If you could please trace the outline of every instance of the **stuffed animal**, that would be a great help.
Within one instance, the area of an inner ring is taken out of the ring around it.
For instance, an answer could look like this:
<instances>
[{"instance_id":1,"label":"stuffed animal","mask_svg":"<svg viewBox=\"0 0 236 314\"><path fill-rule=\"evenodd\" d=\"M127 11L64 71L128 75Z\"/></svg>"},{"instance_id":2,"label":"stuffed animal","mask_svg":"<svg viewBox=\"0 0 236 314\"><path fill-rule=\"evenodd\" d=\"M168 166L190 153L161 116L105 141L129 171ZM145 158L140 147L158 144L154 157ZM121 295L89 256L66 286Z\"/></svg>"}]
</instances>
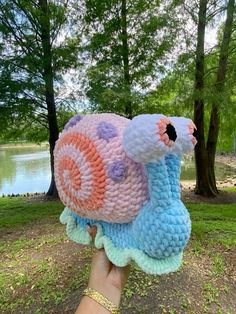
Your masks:
<instances>
[{"instance_id":1,"label":"stuffed animal","mask_svg":"<svg viewBox=\"0 0 236 314\"><path fill-rule=\"evenodd\" d=\"M61 200L66 206L60 218L61 223L66 224L68 237L79 244L91 244L92 240L86 229L87 224L97 225L97 232L94 243L97 248L104 248L110 261L118 266L125 266L133 259L146 273L161 274L176 271L181 264L183 251L190 237L191 224L188 211L180 199L180 176L181 156L192 149L196 143L196 128L191 120L183 117L167 117L161 114L144 114L135 117L131 120L115 114L106 113L98 114L77 115L69 120L57 141L54 152L55 178L58 191Z\"/></svg>"}]
</instances>

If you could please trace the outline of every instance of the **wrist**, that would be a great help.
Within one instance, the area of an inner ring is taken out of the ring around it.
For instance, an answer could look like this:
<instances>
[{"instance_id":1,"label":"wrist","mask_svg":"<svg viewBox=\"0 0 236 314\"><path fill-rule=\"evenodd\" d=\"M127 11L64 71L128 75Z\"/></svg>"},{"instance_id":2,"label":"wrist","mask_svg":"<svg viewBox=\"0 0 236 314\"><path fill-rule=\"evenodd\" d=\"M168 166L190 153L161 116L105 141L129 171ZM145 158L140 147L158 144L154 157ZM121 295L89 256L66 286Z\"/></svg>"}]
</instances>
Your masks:
<instances>
[{"instance_id":1,"label":"wrist","mask_svg":"<svg viewBox=\"0 0 236 314\"><path fill-rule=\"evenodd\" d=\"M110 284L107 284L105 283L101 285L101 282L95 283L97 282L93 282L88 284L88 288L94 289L95 290L99 293L101 294L119 308L121 296L121 289L117 288L117 287Z\"/></svg>"},{"instance_id":2,"label":"wrist","mask_svg":"<svg viewBox=\"0 0 236 314\"><path fill-rule=\"evenodd\" d=\"M100 304L95 300L93 299L88 296L84 295L82 298L78 309L80 310L80 311L76 312L75 314L79 313L84 314L90 313L103 314L110 314L109 310L108 310ZM81 312L81 308L84 310L83 312L82 310Z\"/></svg>"},{"instance_id":3,"label":"wrist","mask_svg":"<svg viewBox=\"0 0 236 314\"><path fill-rule=\"evenodd\" d=\"M84 290L83 295L88 297L95 301L101 306L103 307L103 311L99 306L98 311L98 312L95 313L100 313L101 309L102 311L102 313L108 312L112 314L118 314L120 313L119 309L120 308L108 299L102 294L96 290L92 288L88 288Z\"/></svg>"}]
</instances>

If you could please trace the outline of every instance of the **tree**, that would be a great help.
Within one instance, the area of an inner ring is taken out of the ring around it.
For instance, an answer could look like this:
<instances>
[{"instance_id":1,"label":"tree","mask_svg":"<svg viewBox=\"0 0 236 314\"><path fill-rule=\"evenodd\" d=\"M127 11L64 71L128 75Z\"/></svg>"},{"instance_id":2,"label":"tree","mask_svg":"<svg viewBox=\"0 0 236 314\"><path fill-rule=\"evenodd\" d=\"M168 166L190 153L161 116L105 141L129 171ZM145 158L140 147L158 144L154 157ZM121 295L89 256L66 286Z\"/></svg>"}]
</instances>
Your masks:
<instances>
[{"instance_id":1,"label":"tree","mask_svg":"<svg viewBox=\"0 0 236 314\"><path fill-rule=\"evenodd\" d=\"M105 1L85 0L86 12L85 21L87 26L86 31L87 40L84 48L87 58L92 66L88 66L88 82L87 95L92 103L94 110L103 111L114 111L125 115L130 118L137 112L138 104L140 99L163 74L164 69L167 64L167 54L170 60L172 57L171 53L174 49L176 41L176 35L181 26L181 21L177 18L180 1L163 1L160 5L160 1L153 1L139 0L131 1L123 0Z\"/></svg>"},{"instance_id":2,"label":"tree","mask_svg":"<svg viewBox=\"0 0 236 314\"><path fill-rule=\"evenodd\" d=\"M213 98L213 103L212 103L207 141L205 141L204 118L204 41L206 24L207 8L207 0L200 0L198 20L198 35L196 53L195 89L194 115L194 119L198 132L198 143L195 148L196 172L197 176L195 192L197 194L208 196L216 196L218 192L217 190L214 169L216 148L219 130L219 104L218 99L223 90L225 82L227 66L227 62L229 54L229 46L233 24L233 17L235 10L235 0L229 0L227 7L227 15L223 34L223 38L220 47L219 63L213 91L216 94Z\"/></svg>"},{"instance_id":3,"label":"tree","mask_svg":"<svg viewBox=\"0 0 236 314\"><path fill-rule=\"evenodd\" d=\"M203 97L204 91L204 52L205 32L206 26L207 4L207 0L200 0L198 19L197 43L196 52L196 58L195 81L195 95L196 93L194 104L194 119L198 132L198 142L195 148L196 177L196 191L200 194L205 193L209 196L211 192L209 188L207 171L203 171L201 167L207 167L207 153L205 149L204 119L204 101ZM202 190L200 192L200 186Z\"/></svg>"},{"instance_id":4,"label":"tree","mask_svg":"<svg viewBox=\"0 0 236 314\"><path fill-rule=\"evenodd\" d=\"M1 77L0 89L1 99L0 106L1 120L8 118L8 122L12 122L21 131L23 126L31 130L33 125L38 132L40 124L47 129L49 138L51 171L52 176L50 186L47 194L56 196L57 192L54 179L54 164L53 151L59 132L56 110L57 106L62 107L63 101L55 98L55 94L59 94L62 81L62 74L72 67L76 67L77 63L78 43L78 36L72 36L72 32L67 30L70 25L69 17L70 9L69 0L57 0L53 1L43 0L11 0L13 1L0 0L0 36L1 41L0 45L1 49L0 73ZM9 129L13 129L10 125Z\"/></svg>"},{"instance_id":5,"label":"tree","mask_svg":"<svg viewBox=\"0 0 236 314\"><path fill-rule=\"evenodd\" d=\"M229 48L233 27L233 18L235 11L235 0L229 0L227 8L227 14L220 50L218 69L217 71L214 88L215 96L213 99L210 118L210 122L206 149L208 154L208 167L209 185L213 191L214 195L218 193L216 185L215 173L214 169L215 161L215 156L218 137L219 132L220 118L220 104L219 100L221 95L223 92L225 84L227 70L227 66L229 55Z\"/></svg>"}]
</instances>

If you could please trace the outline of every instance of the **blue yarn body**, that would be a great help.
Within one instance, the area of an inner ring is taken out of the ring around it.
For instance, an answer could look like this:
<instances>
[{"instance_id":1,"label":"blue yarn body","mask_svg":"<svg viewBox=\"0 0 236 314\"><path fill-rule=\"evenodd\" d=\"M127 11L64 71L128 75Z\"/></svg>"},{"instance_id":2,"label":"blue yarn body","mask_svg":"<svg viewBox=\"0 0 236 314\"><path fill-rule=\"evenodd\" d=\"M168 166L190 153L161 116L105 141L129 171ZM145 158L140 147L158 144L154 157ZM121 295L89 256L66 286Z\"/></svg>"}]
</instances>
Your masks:
<instances>
[{"instance_id":1,"label":"blue yarn body","mask_svg":"<svg viewBox=\"0 0 236 314\"><path fill-rule=\"evenodd\" d=\"M86 229L86 224L98 224L102 226L103 234L109 238L116 247L124 249L138 249L155 258L160 259L179 254L185 247L190 237L191 225L189 213L180 199L180 187L179 183L180 171L180 157L176 155L167 155L157 162L145 164L148 180L149 200L143 205L135 219L129 223L118 224L83 218L71 211L72 216L76 221L77 224Z\"/></svg>"}]
</instances>

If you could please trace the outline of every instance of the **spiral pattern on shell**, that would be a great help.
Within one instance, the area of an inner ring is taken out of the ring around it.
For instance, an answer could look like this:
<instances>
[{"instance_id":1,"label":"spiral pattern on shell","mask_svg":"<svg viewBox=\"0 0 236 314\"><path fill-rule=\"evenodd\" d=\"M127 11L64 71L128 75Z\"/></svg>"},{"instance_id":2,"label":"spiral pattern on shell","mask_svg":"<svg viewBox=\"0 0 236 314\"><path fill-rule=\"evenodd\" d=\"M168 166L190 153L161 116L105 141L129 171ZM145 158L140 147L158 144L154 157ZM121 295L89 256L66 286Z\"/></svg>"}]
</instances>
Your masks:
<instances>
[{"instance_id":1,"label":"spiral pattern on shell","mask_svg":"<svg viewBox=\"0 0 236 314\"><path fill-rule=\"evenodd\" d=\"M147 180L145 175L143 166L129 158L124 151L122 145L123 132L129 120L123 117L113 114L93 114L86 115L77 122L73 120L71 124L67 125L56 144L54 152L55 176L55 180L60 198L66 206L81 216L104 221L122 223L131 221L138 213L141 207L148 197L147 186Z\"/></svg>"}]
</instances>

